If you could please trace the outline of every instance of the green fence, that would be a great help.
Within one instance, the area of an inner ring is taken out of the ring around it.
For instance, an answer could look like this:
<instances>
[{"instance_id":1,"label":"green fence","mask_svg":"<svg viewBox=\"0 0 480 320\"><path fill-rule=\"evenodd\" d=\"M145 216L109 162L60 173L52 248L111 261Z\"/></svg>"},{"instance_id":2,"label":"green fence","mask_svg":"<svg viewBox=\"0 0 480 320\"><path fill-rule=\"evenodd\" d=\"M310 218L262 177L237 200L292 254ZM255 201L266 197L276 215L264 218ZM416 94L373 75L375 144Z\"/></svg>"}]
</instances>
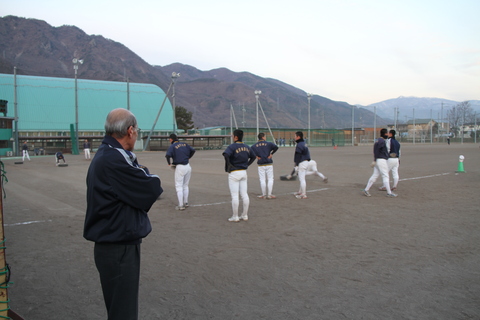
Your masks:
<instances>
[{"instance_id":1,"label":"green fence","mask_svg":"<svg viewBox=\"0 0 480 320\"><path fill-rule=\"evenodd\" d=\"M279 145L290 146L294 146L295 132L299 131L303 132L305 141L307 142L309 146L331 146L335 145L340 146L345 146L345 134L343 130L327 129L310 129L310 141L308 141L308 130L292 128L286 129L277 129L279 128L271 129L274 139L267 128L259 128L259 131L265 133L267 137L267 141L271 141L275 139L275 142ZM198 130L198 133L202 135L230 135L232 130L228 127L217 127L213 128L209 128ZM243 142L249 145L254 144L257 140L256 128L238 128L244 131L244 137Z\"/></svg>"}]
</instances>

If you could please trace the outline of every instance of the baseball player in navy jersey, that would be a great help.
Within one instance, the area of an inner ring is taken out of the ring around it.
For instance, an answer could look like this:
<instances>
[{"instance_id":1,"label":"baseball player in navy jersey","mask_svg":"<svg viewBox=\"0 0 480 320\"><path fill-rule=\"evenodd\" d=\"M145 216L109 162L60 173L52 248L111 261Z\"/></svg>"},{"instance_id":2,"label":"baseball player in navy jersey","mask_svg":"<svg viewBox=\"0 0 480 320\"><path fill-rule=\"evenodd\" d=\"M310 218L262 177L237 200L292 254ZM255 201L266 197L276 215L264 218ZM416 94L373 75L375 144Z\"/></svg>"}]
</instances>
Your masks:
<instances>
[{"instance_id":1,"label":"baseball player in navy jersey","mask_svg":"<svg viewBox=\"0 0 480 320\"><path fill-rule=\"evenodd\" d=\"M28 146L27 141L25 141L22 147L22 160L23 162L26 156L29 161L30 161L30 159L28 151Z\"/></svg>"},{"instance_id":2,"label":"baseball player in navy jersey","mask_svg":"<svg viewBox=\"0 0 480 320\"><path fill-rule=\"evenodd\" d=\"M66 162L64 155L59 151L60 152L56 152L55 156L55 160L57 167L60 163L60 160L63 160L63 163L67 163Z\"/></svg>"},{"instance_id":3,"label":"baseball player in navy jersey","mask_svg":"<svg viewBox=\"0 0 480 320\"><path fill-rule=\"evenodd\" d=\"M393 184L391 191L396 191L399 180L399 174L398 172L400 160L399 161L400 155L400 143L395 139L396 131L392 129L388 134L388 138L386 142L387 148L389 154L389 158L387 161L388 165L388 169L392 172ZM383 186L378 189L386 192L386 186Z\"/></svg>"},{"instance_id":4,"label":"baseball player in navy jersey","mask_svg":"<svg viewBox=\"0 0 480 320\"><path fill-rule=\"evenodd\" d=\"M259 141L251 147L255 153L257 158L258 170L262 195L258 196L258 198L265 199L274 199L277 197L272 194L274 181L273 166L273 162L272 157L274 153L278 150L278 146L271 142L266 141L264 133L259 133L258 136Z\"/></svg>"},{"instance_id":5,"label":"baseball player in navy jersey","mask_svg":"<svg viewBox=\"0 0 480 320\"><path fill-rule=\"evenodd\" d=\"M372 175L368 181L366 187L363 192L365 196L369 197L372 195L368 192L370 188L380 175L382 175L383 185L386 189L388 197L397 197L397 195L391 192L389 181L389 170L388 163L389 155L386 142L387 134L388 130L384 128L380 132L380 136L375 143L373 148L374 154L374 170Z\"/></svg>"},{"instance_id":6,"label":"baseball player in navy jersey","mask_svg":"<svg viewBox=\"0 0 480 320\"><path fill-rule=\"evenodd\" d=\"M232 199L232 207L233 213L232 217L227 220L231 222L238 222L241 220L248 221L249 198L247 191L247 168L255 161L256 157L254 151L247 145L242 142L243 138L243 131L236 129L233 134L235 142L227 147L227 148L223 153L225 160L225 171L229 173L228 179L229 183L229 187ZM243 202L243 211L240 218L238 214L239 208L239 194Z\"/></svg>"},{"instance_id":7,"label":"baseball player in navy jersey","mask_svg":"<svg viewBox=\"0 0 480 320\"><path fill-rule=\"evenodd\" d=\"M306 176L314 174L319 176L326 184L329 179L317 170L317 163L311 159L308 147L307 147L303 138L303 132L299 131L295 133L295 139L297 144L295 150L294 160L295 164L295 172L297 172L300 183L300 189L295 194L298 199L307 199L306 190ZM291 174L289 177L291 178Z\"/></svg>"},{"instance_id":8,"label":"baseball player in navy jersey","mask_svg":"<svg viewBox=\"0 0 480 320\"><path fill-rule=\"evenodd\" d=\"M177 210L183 211L188 206L189 190L189 183L192 170L188 160L194 155L195 151L191 146L184 142L179 142L177 136L174 134L170 134L170 140L171 144L167 151L166 156L167 162L175 171L175 186L177 194L178 202ZM171 164L171 157L173 161Z\"/></svg>"}]
</instances>

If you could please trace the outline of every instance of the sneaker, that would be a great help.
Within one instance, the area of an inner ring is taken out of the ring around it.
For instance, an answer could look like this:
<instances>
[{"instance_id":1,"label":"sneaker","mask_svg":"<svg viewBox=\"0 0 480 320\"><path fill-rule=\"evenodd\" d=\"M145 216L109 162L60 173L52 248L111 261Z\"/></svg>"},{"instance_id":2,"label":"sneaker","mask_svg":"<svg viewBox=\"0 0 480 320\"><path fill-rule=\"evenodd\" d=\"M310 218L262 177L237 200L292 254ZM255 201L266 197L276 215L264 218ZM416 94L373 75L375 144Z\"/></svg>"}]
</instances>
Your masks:
<instances>
[{"instance_id":1,"label":"sneaker","mask_svg":"<svg viewBox=\"0 0 480 320\"><path fill-rule=\"evenodd\" d=\"M363 190L363 194L368 197L371 197L371 193L370 195L369 191L365 190Z\"/></svg>"},{"instance_id":2,"label":"sneaker","mask_svg":"<svg viewBox=\"0 0 480 320\"><path fill-rule=\"evenodd\" d=\"M228 221L231 222L239 222L240 221L238 217L233 217L233 216L229 218Z\"/></svg>"},{"instance_id":3,"label":"sneaker","mask_svg":"<svg viewBox=\"0 0 480 320\"><path fill-rule=\"evenodd\" d=\"M377 189L380 191L386 191L386 187L382 187L384 186L380 187Z\"/></svg>"},{"instance_id":4,"label":"sneaker","mask_svg":"<svg viewBox=\"0 0 480 320\"><path fill-rule=\"evenodd\" d=\"M295 192L294 194L295 196L300 195L301 195L301 192Z\"/></svg>"},{"instance_id":5,"label":"sneaker","mask_svg":"<svg viewBox=\"0 0 480 320\"><path fill-rule=\"evenodd\" d=\"M297 197L295 198L300 199L307 199L308 198L307 195L304 195L300 194L295 196Z\"/></svg>"},{"instance_id":6,"label":"sneaker","mask_svg":"<svg viewBox=\"0 0 480 320\"><path fill-rule=\"evenodd\" d=\"M175 209L181 211L185 210L185 207L183 206L176 206Z\"/></svg>"},{"instance_id":7,"label":"sneaker","mask_svg":"<svg viewBox=\"0 0 480 320\"><path fill-rule=\"evenodd\" d=\"M274 195L271 195L267 196L267 199L276 199L276 196Z\"/></svg>"},{"instance_id":8,"label":"sneaker","mask_svg":"<svg viewBox=\"0 0 480 320\"><path fill-rule=\"evenodd\" d=\"M323 180L324 183L328 183L328 177L325 177Z\"/></svg>"},{"instance_id":9,"label":"sneaker","mask_svg":"<svg viewBox=\"0 0 480 320\"><path fill-rule=\"evenodd\" d=\"M260 195L258 196L257 197L257 198L261 199L265 199L268 197L264 195Z\"/></svg>"},{"instance_id":10,"label":"sneaker","mask_svg":"<svg viewBox=\"0 0 480 320\"><path fill-rule=\"evenodd\" d=\"M185 203L185 208L188 208L189 206L189 204L187 203Z\"/></svg>"},{"instance_id":11,"label":"sneaker","mask_svg":"<svg viewBox=\"0 0 480 320\"><path fill-rule=\"evenodd\" d=\"M248 216L242 216L241 215L240 220L247 221L248 221Z\"/></svg>"},{"instance_id":12,"label":"sneaker","mask_svg":"<svg viewBox=\"0 0 480 320\"><path fill-rule=\"evenodd\" d=\"M398 188L395 187L391 188L391 191L396 191L397 189Z\"/></svg>"},{"instance_id":13,"label":"sneaker","mask_svg":"<svg viewBox=\"0 0 480 320\"><path fill-rule=\"evenodd\" d=\"M388 194L387 193L387 197L392 198L396 197L399 195L392 193Z\"/></svg>"}]
</instances>

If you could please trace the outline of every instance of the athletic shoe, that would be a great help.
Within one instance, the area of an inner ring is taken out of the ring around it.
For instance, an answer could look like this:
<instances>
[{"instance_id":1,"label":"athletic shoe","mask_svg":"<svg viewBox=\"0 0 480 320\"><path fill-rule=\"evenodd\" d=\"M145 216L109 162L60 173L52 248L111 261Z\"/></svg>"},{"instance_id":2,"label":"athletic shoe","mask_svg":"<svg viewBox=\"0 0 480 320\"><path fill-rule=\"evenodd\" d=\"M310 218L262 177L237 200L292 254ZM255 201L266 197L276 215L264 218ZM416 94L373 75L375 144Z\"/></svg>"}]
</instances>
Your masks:
<instances>
[{"instance_id":1,"label":"athletic shoe","mask_svg":"<svg viewBox=\"0 0 480 320\"><path fill-rule=\"evenodd\" d=\"M276 196L274 195L270 195L265 198L269 199L276 199Z\"/></svg>"},{"instance_id":2,"label":"athletic shoe","mask_svg":"<svg viewBox=\"0 0 480 320\"><path fill-rule=\"evenodd\" d=\"M377 189L380 191L386 191L386 187L382 187L384 186L380 187Z\"/></svg>"},{"instance_id":3,"label":"athletic shoe","mask_svg":"<svg viewBox=\"0 0 480 320\"><path fill-rule=\"evenodd\" d=\"M392 191L396 191L397 189L398 188L394 187L390 190Z\"/></svg>"},{"instance_id":4,"label":"athletic shoe","mask_svg":"<svg viewBox=\"0 0 480 320\"><path fill-rule=\"evenodd\" d=\"M175 209L181 211L185 210L185 207L183 206L176 206Z\"/></svg>"},{"instance_id":5,"label":"athletic shoe","mask_svg":"<svg viewBox=\"0 0 480 320\"><path fill-rule=\"evenodd\" d=\"M363 190L363 194L368 197L371 197L371 193L370 195L369 191L365 190Z\"/></svg>"},{"instance_id":6,"label":"athletic shoe","mask_svg":"<svg viewBox=\"0 0 480 320\"><path fill-rule=\"evenodd\" d=\"M323 180L324 183L328 183L328 177L325 177Z\"/></svg>"},{"instance_id":7,"label":"athletic shoe","mask_svg":"<svg viewBox=\"0 0 480 320\"><path fill-rule=\"evenodd\" d=\"M301 195L301 192L295 192L294 194L295 196L300 195Z\"/></svg>"},{"instance_id":8,"label":"athletic shoe","mask_svg":"<svg viewBox=\"0 0 480 320\"><path fill-rule=\"evenodd\" d=\"M238 217L233 217L233 216L229 218L228 221L231 222L239 222L240 221Z\"/></svg>"},{"instance_id":9,"label":"athletic shoe","mask_svg":"<svg viewBox=\"0 0 480 320\"><path fill-rule=\"evenodd\" d=\"M261 199L265 199L268 197L265 195L260 195L258 196L257 197L257 198Z\"/></svg>"},{"instance_id":10,"label":"athletic shoe","mask_svg":"<svg viewBox=\"0 0 480 320\"><path fill-rule=\"evenodd\" d=\"M248 216L242 216L241 215L240 220L247 221L248 221Z\"/></svg>"},{"instance_id":11,"label":"athletic shoe","mask_svg":"<svg viewBox=\"0 0 480 320\"><path fill-rule=\"evenodd\" d=\"M305 195L299 194L301 195L296 195L296 198L299 199L307 199L308 198L307 195Z\"/></svg>"},{"instance_id":12,"label":"athletic shoe","mask_svg":"<svg viewBox=\"0 0 480 320\"><path fill-rule=\"evenodd\" d=\"M185 203L185 208L188 208L189 206L189 204L187 203Z\"/></svg>"},{"instance_id":13,"label":"athletic shoe","mask_svg":"<svg viewBox=\"0 0 480 320\"><path fill-rule=\"evenodd\" d=\"M388 194L387 193L387 197L392 198L396 197L399 195L392 193Z\"/></svg>"}]
</instances>

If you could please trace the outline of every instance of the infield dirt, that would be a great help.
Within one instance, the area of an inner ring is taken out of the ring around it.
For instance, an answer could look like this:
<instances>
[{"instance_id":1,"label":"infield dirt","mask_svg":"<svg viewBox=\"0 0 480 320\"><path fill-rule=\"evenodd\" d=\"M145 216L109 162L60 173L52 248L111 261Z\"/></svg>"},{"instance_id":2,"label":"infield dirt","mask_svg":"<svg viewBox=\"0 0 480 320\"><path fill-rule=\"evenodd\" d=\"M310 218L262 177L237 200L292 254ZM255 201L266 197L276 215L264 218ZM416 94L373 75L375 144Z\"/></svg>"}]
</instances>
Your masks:
<instances>
[{"instance_id":1,"label":"infield dirt","mask_svg":"<svg viewBox=\"0 0 480 320\"><path fill-rule=\"evenodd\" d=\"M139 162L161 177L164 192L149 213L154 231L143 241L140 292L140 319L480 319L480 150L478 145L402 144L398 198L387 198L384 192L376 190L381 184L380 178L371 190L372 197L365 197L361 192L371 174L372 146L309 149L320 171L330 178L328 185L311 175L307 179L308 199L300 200L293 196L299 185L299 181L280 181L280 176L289 173L293 166L293 148L281 148L274 156L275 200L256 199L260 191L256 163L248 169L250 204L249 222L232 223L227 221L232 212L222 150L197 151L191 162L193 170L190 186L190 207L183 211L175 211L176 199L172 171L167 167L163 152L138 152ZM53 156L35 157L21 165L13 163L19 159L3 158L8 182L4 184L4 228L6 239L6 258L11 268L10 307L25 319L107 319L98 274L93 261L93 244L82 237L85 209L86 173L90 162L81 156L66 155L68 167L55 167ZM465 155L465 173L456 174L459 155Z\"/></svg>"}]
</instances>

